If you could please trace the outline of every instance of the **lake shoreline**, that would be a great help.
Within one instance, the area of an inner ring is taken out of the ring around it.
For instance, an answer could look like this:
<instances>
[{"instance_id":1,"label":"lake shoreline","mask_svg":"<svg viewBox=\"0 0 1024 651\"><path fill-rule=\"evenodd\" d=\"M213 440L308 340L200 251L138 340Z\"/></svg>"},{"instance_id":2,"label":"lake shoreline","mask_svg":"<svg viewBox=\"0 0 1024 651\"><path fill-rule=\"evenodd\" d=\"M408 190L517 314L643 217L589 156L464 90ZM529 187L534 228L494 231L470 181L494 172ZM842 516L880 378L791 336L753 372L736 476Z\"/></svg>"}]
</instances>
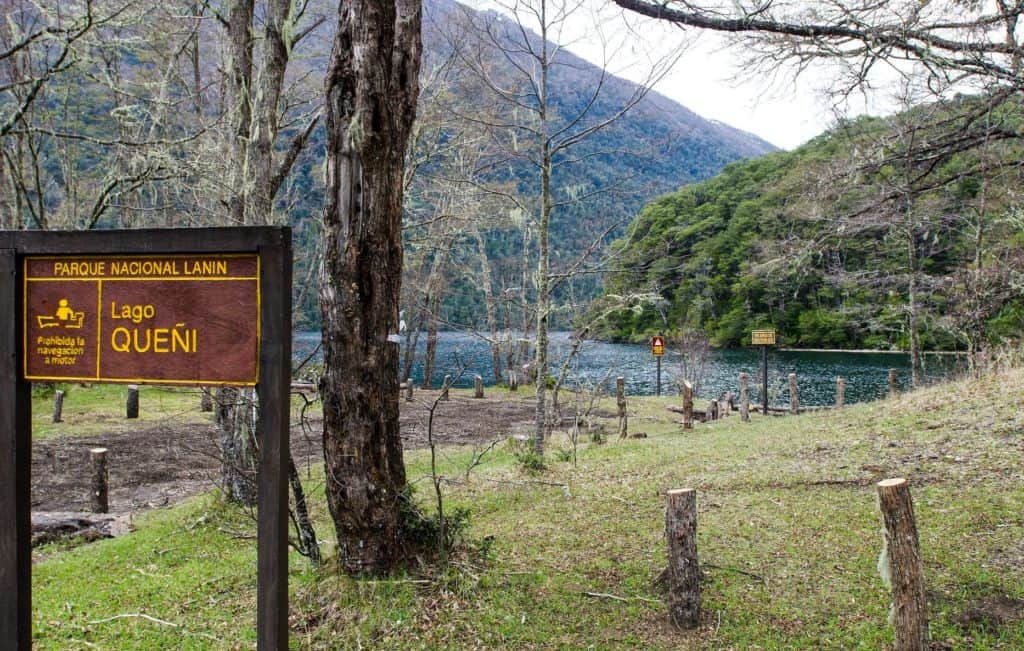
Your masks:
<instances>
[{"instance_id":1,"label":"lake shoreline","mask_svg":"<svg viewBox=\"0 0 1024 651\"><path fill-rule=\"evenodd\" d=\"M780 352L797 352L820 353L838 353L861 354L880 354L909 355L910 351L877 349L836 349L814 348L774 348ZM952 356L967 355L967 351L922 351L921 355L945 355ZM752 347L740 347L740 349L754 348ZM716 349L719 350L731 350L729 349Z\"/></svg>"}]
</instances>

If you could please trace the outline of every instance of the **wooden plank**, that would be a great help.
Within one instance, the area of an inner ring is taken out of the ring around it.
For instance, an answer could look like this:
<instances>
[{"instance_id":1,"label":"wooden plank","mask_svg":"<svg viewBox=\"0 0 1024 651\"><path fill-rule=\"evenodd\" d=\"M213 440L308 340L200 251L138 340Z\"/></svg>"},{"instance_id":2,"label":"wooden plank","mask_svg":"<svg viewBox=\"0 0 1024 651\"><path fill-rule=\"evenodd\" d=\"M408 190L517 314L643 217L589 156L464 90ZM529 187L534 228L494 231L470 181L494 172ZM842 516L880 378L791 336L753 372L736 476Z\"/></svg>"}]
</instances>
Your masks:
<instances>
[{"instance_id":1,"label":"wooden plank","mask_svg":"<svg viewBox=\"0 0 1024 651\"><path fill-rule=\"evenodd\" d=\"M291 380L291 284L292 259L290 229L275 230L275 238L260 246L261 264L262 324L260 366L260 380L257 387L260 410L259 428L260 456L258 477L258 547L257 648L261 651L286 651L288 647L288 520L287 471L289 454L289 407Z\"/></svg>"},{"instance_id":2,"label":"wooden plank","mask_svg":"<svg viewBox=\"0 0 1024 651\"><path fill-rule=\"evenodd\" d=\"M16 250L4 247L0 252L0 352L0 424L0 522L4 523L0 530L0 648L13 651L28 651L31 643L31 555L30 476L31 399L29 383L19 380L18 358L20 327L17 317L21 291L18 280Z\"/></svg>"}]
</instances>

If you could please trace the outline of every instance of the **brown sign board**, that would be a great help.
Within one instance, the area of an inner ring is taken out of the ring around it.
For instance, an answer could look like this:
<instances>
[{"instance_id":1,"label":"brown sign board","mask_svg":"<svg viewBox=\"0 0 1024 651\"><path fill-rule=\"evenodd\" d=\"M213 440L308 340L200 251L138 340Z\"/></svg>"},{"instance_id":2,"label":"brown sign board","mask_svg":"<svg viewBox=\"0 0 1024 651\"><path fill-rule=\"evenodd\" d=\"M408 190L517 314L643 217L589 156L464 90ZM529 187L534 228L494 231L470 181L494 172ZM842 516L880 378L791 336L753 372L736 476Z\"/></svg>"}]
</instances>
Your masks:
<instances>
[{"instance_id":1,"label":"brown sign board","mask_svg":"<svg viewBox=\"0 0 1024 651\"><path fill-rule=\"evenodd\" d=\"M257 227L59 231L0 231L0 351L0 412L0 570L0 649L21 651L31 648L32 628L31 478L32 379L108 382L254 385L260 409L260 437L258 474L256 640L259 651L288 649L288 521L289 393L291 374L291 288L292 256L290 227Z\"/></svg>"},{"instance_id":2,"label":"brown sign board","mask_svg":"<svg viewBox=\"0 0 1024 651\"><path fill-rule=\"evenodd\" d=\"M753 330L751 334L751 345L776 345L776 330Z\"/></svg>"},{"instance_id":3,"label":"brown sign board","mask_svg":"<svg viewBox=\"0 0 1024 651\"><path fill-rule=\"evenodd\" d=\"M653 356L660 357L665 355L665 340L663 336L659 335L656 335L651 338L651 351Z\"/></svg>"},{"instance_id":4,"label":"brown sign board","mask_svg":"<svg viewBox=\"0 0 1024 651\"><path fill-rule=\"evenodd\" d=\"M260 264L258 254L242 254L58 256L26 256L23 260L23 377L27 380L254 386L258 381L260 333Z\"/></svg>"}]
</instances>

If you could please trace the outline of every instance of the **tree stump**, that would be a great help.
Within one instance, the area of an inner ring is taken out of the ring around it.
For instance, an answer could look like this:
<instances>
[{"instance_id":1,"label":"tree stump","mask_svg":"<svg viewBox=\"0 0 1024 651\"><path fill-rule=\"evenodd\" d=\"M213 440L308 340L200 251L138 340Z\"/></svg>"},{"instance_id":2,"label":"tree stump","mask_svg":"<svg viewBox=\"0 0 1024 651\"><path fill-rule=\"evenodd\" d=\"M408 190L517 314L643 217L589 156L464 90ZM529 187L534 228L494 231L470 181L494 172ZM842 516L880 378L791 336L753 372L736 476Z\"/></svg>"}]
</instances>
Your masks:
<instances>
[{"instance_id":1,"label":"tree stump","mask_svg":"<svg viewBox=\"0 0 1024 651\"><path fill-rule=\"evenodd\" d=\"M744 372L739 374L740 390L740 401L739 410L742 422L749 422L750 418L749 389L749 375Z\"/></svg>"},{"instance_id":2,"label":"tree stump","mask_svg":"<svg viewBox=\"0 0 1024 651\"><path fill-rule=\"evenodd\" d=\"M213 398L210 389L204 386L201 390L201 402L200 406L201 412L213 412Z\"/></svg>"},{"instance_id":3,"label":"tree stump","mask_svg":"<svg viewBox=\"0 0 1024 651\"><path fill-rule=\"evenodd\" d=\"M628 428L624 382L624 377L617 377L616 382L616 390L618 414L619 438L627 438L628 434Z\"/></svg>"},{"instance_id":4,"label":"tree stump","mask_svg":"<svg viewBox=\"0 0 1024 651\"><path fill-rule=\"evenodd\" d=\"M413 381L411 377L406 379L405 402L413 402L414 389L414 385Z\"/></svg>"},{"instance_id":5,"label":"tree stump","mask_svg":"<svg viewBox=\"0 0 1024 651\"><path fill-rule=\"evenodd\" d=\"M837 377L836 381L835 408L842 408L845 403L845 380L841 377Z\"/></svg>"},{"instance_id":6,"label":"tree stump","mask_svg":"<svg viewBox=\"0 0 1024 651\"><path fill-rule=\"evenodd\" d=\"M482 376L476 375L474 378L474 398L479 399L484 398L484 392L483 381Z\"/></svg>"},{"instance_id":7,"label":"tree stump","mask_svg":"<svg viewBox=\"0 0 1024 651\"><path fill-rule=\"evenodd\" d=\"M693 389L692 384L688 381L684 381L682 389L683 399L683 425L684 429L692 429L694 420L693 405Z\"/></svg>"},{"instance_id":8,"label":"tree stump","mask_svg":"<svg viewBox=\"0 0 1024 651\"><path fill-rule=\"evenodd\" d=\"M797 375L791 372L788 376L789 393L790 401L790 412L794 414L800 414L800 407L797 380Z\"/></svg>"},{"instance_id":9,"label":"tree stump","mask_svg":"<svg viewBox=\"0 0 1024 651\"><path fill-rule=\"evenodd\" d=\"M107 513L109 509L108 496L108 481L107 454L108 450L105 448L95 448L90 450L90 455L92 466L92 478L91 509L93 513Z\"/></svg>"},{"instance_id":10,"label":"tree stump","mask_svg":"<svg viewBox=\"0 0 1024 651\"><path fill-rule=\"evenodd\" d=\"M735 395L733 391L728 391L726 398L725 411L725 415L730 415L735 409Z\"/></svg>"},{"instance_id":11,"label":"tree stump","mask_svg":"<svg viewBox=\"0 0 1024 651\"><path fill-rule=\"evenodd\" d=\"M889 398L894 398L897 394L897 369L889 369L888 374L888 392Z\"/></svg>"},{"instance_id":12,"label":"tree stump","mask_svg":"<svg viewBox=\"0 0 1024 651\"><path fill-rule=\"evenodd\" d=\"M510 391L514 392L518 390L518 377L516 371L509 369L509 387Z\"/></svg>"},{"instance_id":13,"label":"tree stump","mask_svg":"<svg viewBox=\"0 0 1024 651\"><path fill-rule=\"evenodd\" d=\"M720 416L719 411L719 404L717 400L711 400L708 405L707 412L707 419L709 422L718 420Z\"/></svg>"},{"instance_id":14,"label":"tree stump","mask_svg":"<svg viewBox=\"0 0 1024 651\"><path fill-rule=\"evenodd\" d=\"M451 375L445 375L444 377L440 399L442 401L450 401L449 390L451 382Z\"/></svg>"},{"instance_id":15,"label":"tree stump","mask_svg":"<svg viewBox=\"0 0 1024 651\"><path fill-rule=\"evenodd\" d=\"M883 554L879 561L879 570L889 574L883 577L892 589L893 601L891 620L895 628L895 651L926 651L929 647L925 586L912 500L907 480L902 478L885 479L877 484L879 502L884 528L884 545Z\"/></svg>"},{"instance_id":16,"label":"tree stump","mask_svg":"<svg viewBox=\"0 0 1024 651\"><path fill-rule=\"evenodd\" d=\"M701 597L700 590L700 573L697 550L697 521L696 490L688 488L668 491L667 498L665 533L667 538L668 556L667 576L669 595L669 621L676 627L682 629L693 629L699 625Z\"/></svg>"},{"instance_id":17,"label":"tree stump","mask_svg":"<svg viewBox=\"0 0 1024 651\"><path fill-rule=\"evenodd\" d=\"M62 422L62 411L65 392L61 390L57 390L54 395L53 411L52 416L52 423L58 423Z\"/></svg>"},{"instance_id":18,"label":"tree stump","mask_svg":"<svg viewBox=\"0 0 1024 651\"><path fill-rule=\"evenodd\" d=\"M139 388L134 385L129 385L127 389L126 412L126 419L137 419L139 412Z\"/></svg>"}]
</instances>

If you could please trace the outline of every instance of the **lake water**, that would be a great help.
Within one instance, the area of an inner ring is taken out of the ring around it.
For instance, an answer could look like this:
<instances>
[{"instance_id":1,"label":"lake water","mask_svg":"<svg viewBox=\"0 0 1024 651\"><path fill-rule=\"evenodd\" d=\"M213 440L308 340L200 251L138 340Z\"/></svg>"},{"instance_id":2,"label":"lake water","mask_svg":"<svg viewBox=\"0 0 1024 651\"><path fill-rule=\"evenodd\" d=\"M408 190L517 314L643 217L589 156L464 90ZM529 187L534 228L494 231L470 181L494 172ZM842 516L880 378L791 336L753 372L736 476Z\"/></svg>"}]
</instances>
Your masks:
<instances>
[{"instance_id":1,"label":"lake water","mask_svg":"<svg viewBox=\"0 0 1024 651\"><path fill-rule=\"evenodd\" d=\"M788 405L788 373L798 374L801 405L834 405L836 376L842 376L846 382L845 402L854 403L878 399L887 393L888 369L896 368L899 387L906 388L910 381L909 354L879 353L774 351L769 354L769 398L772 405ZM624 377L629 395L655 395L656 363L647 345L619 344L592 341L585 343L582 352L572 364L572 382L589 386L602 380L610 368L609 388L613 388L616 376ZM446 374L457 375L461 369L465 369L454 385L458 387L472 387L474 374L480 374L487 385L494 384L489 345L473 334L446 332L439 335L433 380L435 386L440 386ZM757 348L712 351L697 392L700 398L722 397L728 390L738 393L738 373L750 373L751 401L760 405L760 353ZM962 371L962 358L952 355L925 355L927 381L933 382ZM679 394L676 377L681 374L679 354L669 350L662 360L662 394L667 395ZM551 335L552 375L556 374L571 347L570 333L559 332ZM294 351L296 359L302 359L315 349L321 335L315 332L302 332L295 335ZM422 379L422 357L426 339L421 336L412 377L418 384Z\"/></svg>"}]
</instances>

